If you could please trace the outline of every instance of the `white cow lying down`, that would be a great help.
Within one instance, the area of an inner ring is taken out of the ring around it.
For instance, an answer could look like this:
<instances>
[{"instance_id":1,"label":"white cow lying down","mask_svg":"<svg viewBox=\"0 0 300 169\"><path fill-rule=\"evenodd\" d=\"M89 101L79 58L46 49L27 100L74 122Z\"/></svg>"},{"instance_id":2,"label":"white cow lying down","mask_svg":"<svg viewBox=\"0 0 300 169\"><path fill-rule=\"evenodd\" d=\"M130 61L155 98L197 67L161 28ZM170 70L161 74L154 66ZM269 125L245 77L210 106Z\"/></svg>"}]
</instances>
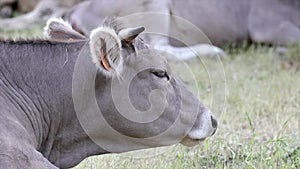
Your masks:
<instances>
[{"instance_id":1,"label":"white cow lying down","mask_svg":"<svg viewBox=\"0 0 300 169\"><path fill-rule=\"evenodd\" d=\"M208 39L215 45L219 46L228 43L236 43L246 40L262 43L277 45L285 45L290 42L300 42L300 0L242 0L238 1L234 0L224 0L220 1L212 0L199 0L195 1L191 0L184 1L178 0L91 0L80 3L69 12L64 17L71 22L75 29L88 35L91 29L101 24L105 16L122 16L138 12L157 12L179 16L189 21L203 32L208 38L204 37L198 30L185 25L179 22L174 22L174 17L161 17L152 20L161 22L150 26L158 28L166 35L175 36L189 46L193 46L196 51L201 54L209 54L213 53L224 54L219 48L211 47L206 50L208 46L199 44L208 42ZM62 16L65 11L83 0L68 0L64 1L54 0L41 0L34 10L26 15L11 19L0 20L0 28L13 29L22 29L31 27L35 23L39 23L52 17ZM155 46L169 50L178 55L182 51L186 52L187 48L174 48L174 46L179 46L183 43L174 42L173 38L170 41L152 38Z\"/></svg>"},{"instance_id":2,"label":"white cow lying down","mask_svg":"<svg viewBox=\"0 0 300 169\"><path fill-rule=\"evenodd\" d=\"M200 55L224 54L219 48L202 44L211 42L215 45L223 45L227 43L238 43L247 40L261 43L277 45L285 45L288 43L300 42L300 0L242 0L238 1L234 0L224 0L220 1L212 0L199 0L195 1L191 0L184 1L180 0L167 0L163 1L159 0L91 0L80 4L72 9L65 17L72 25L76 29L84 34L88 35L91 29L100 24L105 16L126 16L134 13L157 12L165 15L158 15L137 14L132 17L124 17L132 21L130 23L138 22L137 23L143 22L139 25L146 25L146 31L161 33L168 36L164 38L151 36L150 40L150 44L160 49L164 49L181 58L190 58L195 54L186 48L177 47L186 45L190 47ZM167 37L174 37L185 43L180 43L172 38ZM174 16L178 16L186 20L183 20Z\"/></svg>"},{"instance_id":3,"label":"white cow lying down","mask_svg":"<svg viewBox=\"0 0 300 169\"><path fill-rule=\"evenodd\" d=\"M144 25L146 29L147 34L143 33L143 39L149 44L156 49L168 52L179 59L183 60L192 58L198 55L203 56L224 56L225 54L222 49L212 45L210 41L202 31L197 28L194 24L183 18L171 15L170 1L152 0L146 0L142 1L134 0L128 0L124 1L116 0L109 1L103 0L93 0L81 3L65 15L64 19L70 22L73 28L84 35L88 36L93 29L102 23L104 18L107 16L118 16L127 23L129 23L133 27L140 25ZM191 38L186 38L191 35L199 40L195 44ZM170 37L181 45L177 45L173 43L170 44ZM184 36L180 36L183 32Z\"/></svg>"},{"instance_id":4,"label":"white cow lying down","mask_svg":"<svg viewBox=\"0 0 300 169\"><path fill-rule=\"evenodd\" d=\"M87 36L89 36L91 30L97 26L102 24L104 17L109 16L116 16L120 14L122 16L128 15L137 12L159 12L160 14L155 15L151 14L145 15L139 17L131 16L129 21L125 21L128 23L132 23L132 26L141 25L145 25L147 32L152 31L152 32L162 34L166 36L170 35L168 30L169 24L169 15L161 16L164 14L168 14L167 1L157 1L137 1L127 2L132 5L123 8L121 8L125 10L121 13L117 14L120 9L114 8L110 10L106 9L101 9L106 7L101 4L96 5L101 8L95 9L103 11L100 19L99 20L100 15L95 15L89 18L94 18L98 21L94 21L88 20L94 25L80 25L83 26L87 26L90 28L84 34ZM50 17L54 17L61 16L67 8L79 2L81 0L73 0L75 2L71 2L72 0L69 0L63 3L56 1L42 0L40 4L36 8L33 12L13 19L0 20L0 28L19 29L29 28L40 20L44 20ZM149 39L148 43L155 48L161 50L166 51L176 56L180 59L187 59L194 57L198 55L213 56L224 56L225 54L223 50L210 44L210 41L205 38L202 33L196 30L196 32L201 35L195 35L199 37L202 35L203 43L190 46L192 48L180 47L175 47L169 44L168 38L160 36L144 36L144 38ZM93 1L86 1L81 4L77 7L85 6L80 10L88 11L90 7L96 3L101 2ZM105 0L100 3L105 3L108 5L117 1L105 1ZM117 6L120 7L119 5L123 6L124 1L119 1ZM185 45L189 45L189 41L183 40ZM85 15L81 15L78 17L85 17ZM180 40L182 38L176 37ZM70 16L67 13L66 16ZM90 14L94 14L93 12Z\"/></svg>"}]
</instances>

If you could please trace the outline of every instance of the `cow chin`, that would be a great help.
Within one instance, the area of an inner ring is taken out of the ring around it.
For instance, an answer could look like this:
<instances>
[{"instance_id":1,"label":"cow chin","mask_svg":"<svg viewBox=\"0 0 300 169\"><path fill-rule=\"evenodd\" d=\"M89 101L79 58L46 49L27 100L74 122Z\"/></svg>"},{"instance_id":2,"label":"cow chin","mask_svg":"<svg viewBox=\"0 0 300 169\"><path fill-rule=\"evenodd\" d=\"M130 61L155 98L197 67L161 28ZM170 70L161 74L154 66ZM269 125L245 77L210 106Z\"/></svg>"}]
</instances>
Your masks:
<instances>
[{"instance_id":1,"label":"cow chin","mask_svg":"<svg viewBox=\"0 0 300 169\"><path fill-rule=\"evenodd\" d=\"M193 139L188 136L187 136L184 138L183 139L180 143L188 147L193 147L199 144L203 141L205 140L205 138L201 139Z\"/></svg>"}]
</instances>

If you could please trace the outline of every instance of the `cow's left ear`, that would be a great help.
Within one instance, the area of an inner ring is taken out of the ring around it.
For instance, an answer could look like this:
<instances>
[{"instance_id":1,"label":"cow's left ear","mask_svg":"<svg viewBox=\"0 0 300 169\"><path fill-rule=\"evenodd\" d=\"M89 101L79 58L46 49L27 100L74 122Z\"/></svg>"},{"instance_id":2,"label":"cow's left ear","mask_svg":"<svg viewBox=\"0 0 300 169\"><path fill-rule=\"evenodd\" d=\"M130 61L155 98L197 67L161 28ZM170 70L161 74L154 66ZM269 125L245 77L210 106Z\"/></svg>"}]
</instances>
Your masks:
<instances>
[{"instance_id":1,"label":"cow's left ear","mask_svg":"<svg viewBox=\"0 0 300 169\"><path fill-rule=\"evenodd\" d=\"M86 39L86 37L75 31L68 23L61 19L56 18L52 18L48 20L46 25L44 28L44 34L47 39L55 41L68 42L81 41L85 41Z\"/></svg>"},{"instance_id":2,"label":"cow's left ear","mask_svg":"<svg viewBox=\"0 0 300 169\"><path fill-rule=\"evenodd\" d=\"M90 39L90 49L93 61L97 66L100 70L103 73L107 76L111 76L115 73L119 73L122 69L123 59L120 54L121 49L122 45L121 46L121 41L114 30L110 28L106 27L99 27L91 32Z\"/></svg>"}]
</instances>

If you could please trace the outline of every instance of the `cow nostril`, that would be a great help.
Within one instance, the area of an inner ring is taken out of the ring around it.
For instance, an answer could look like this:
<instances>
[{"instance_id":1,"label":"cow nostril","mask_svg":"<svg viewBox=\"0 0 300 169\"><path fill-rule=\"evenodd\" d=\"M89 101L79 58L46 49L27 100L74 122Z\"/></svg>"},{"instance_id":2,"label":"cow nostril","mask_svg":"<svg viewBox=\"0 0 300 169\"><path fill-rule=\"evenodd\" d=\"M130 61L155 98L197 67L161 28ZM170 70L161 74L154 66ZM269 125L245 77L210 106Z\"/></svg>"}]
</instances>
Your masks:
<instances>
[{"instance_id":1,"label":"cow nostril","mask_svg":"<svg viewBox=\"0 0 300 169\"><path fill-rule=\"evenodd\" d=\"M212 127L215 129L217 129L218 124L216 119L212 116L211 117Z\"/></svg>"},{"instance_id":2,"label":"cow nostril","mask_svg":"<svg viewBox=\"0 0 300 169\"><path fill-rule=\"evenodd\" d=\"M218 128L214 128L214 130L212 134L210 135L212 136L216 133L217 129Z\"/></svg>"}]
</instances>

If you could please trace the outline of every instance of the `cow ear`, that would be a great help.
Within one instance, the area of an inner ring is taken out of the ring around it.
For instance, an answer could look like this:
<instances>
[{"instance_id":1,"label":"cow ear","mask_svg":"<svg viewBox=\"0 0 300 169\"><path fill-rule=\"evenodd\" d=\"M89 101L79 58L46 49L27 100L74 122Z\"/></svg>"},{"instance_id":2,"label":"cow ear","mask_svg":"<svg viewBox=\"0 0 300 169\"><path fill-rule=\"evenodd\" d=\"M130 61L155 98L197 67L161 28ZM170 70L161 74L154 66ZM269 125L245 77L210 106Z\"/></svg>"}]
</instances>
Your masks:
<instances>
[{"instance_id":1,"label":"cow ear","mask_svg":"<svg viewBox=\"0 0 300 169\"><path fill-rule=\"evenodd\" d=\"M93 62L95 63L102 73L103 73L107 76L111 76L116 73L120 73L122 66L123 59L120 55L121 47L121 42L116 33L113 29L106 27L99 27L91 32L90 39L90 49Z\"/></svg>"},{"instance_id":2,"label":"cow ear","mask_svg":"<svg viewBox=\"0 0 300 169\"><path fill-rule=\"evenodd\" d=\"M74 30L72 28L68 23L61 19L56 18L52 18L47 21L47 24L44 28L44 34L49 40L66 42L79 41L83 41L87 38Z\"/></svg>"}]
</instances>

